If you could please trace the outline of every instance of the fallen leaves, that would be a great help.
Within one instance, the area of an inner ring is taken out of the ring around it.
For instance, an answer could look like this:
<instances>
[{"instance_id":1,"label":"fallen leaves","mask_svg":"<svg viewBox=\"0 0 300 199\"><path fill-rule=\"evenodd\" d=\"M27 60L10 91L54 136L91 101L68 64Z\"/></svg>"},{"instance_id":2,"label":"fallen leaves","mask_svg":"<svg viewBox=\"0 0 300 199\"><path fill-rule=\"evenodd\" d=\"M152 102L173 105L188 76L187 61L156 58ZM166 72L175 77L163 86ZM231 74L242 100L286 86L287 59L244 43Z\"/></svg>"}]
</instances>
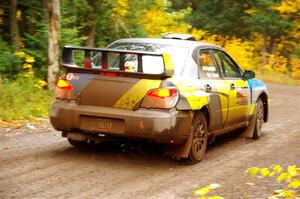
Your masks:
<instances>
[{"instance_id":1,"label":"fallen leaves","mask_svg":"<svg viewBox=\"0 0 300 199\"><path fill-rule=\"evenodd\" d=\"M53 129L49 123L49 119L39 118L35 118L33 117L29 119L25 121L26 120L12 120L8 121L4 120L0 120L0 136L7 137L5 138L10 138L15 137L19 135L29 133L29 134L34 133L43 133L52 131Z\"/></svg>"}]
</instances>

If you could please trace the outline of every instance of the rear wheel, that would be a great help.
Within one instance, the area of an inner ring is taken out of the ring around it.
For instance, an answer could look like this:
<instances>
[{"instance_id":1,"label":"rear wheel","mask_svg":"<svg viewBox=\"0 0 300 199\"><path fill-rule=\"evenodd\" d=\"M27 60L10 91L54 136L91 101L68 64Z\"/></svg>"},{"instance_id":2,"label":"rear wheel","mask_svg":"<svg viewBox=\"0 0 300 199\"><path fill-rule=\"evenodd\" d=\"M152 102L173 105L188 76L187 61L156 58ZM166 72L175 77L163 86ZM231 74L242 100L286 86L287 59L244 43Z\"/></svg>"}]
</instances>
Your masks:
<instances>
[{"instance_id":1,"label":"rear wheel","mask_svg":"<svg viewBox=\"0 0 300 199\"><path fill-rule=\"evenodd\" d=\"M198 113L194 116L193 120L192 125L193 136L192 143L188 158L187 157L187 162L191 163L195 163L201 161L203 158L204 157L207 146L208 138L208 134L206 118L204 114L202 113Z\"/></svg>"},{"instance_id":2,"label":"rear wheel","mask_svg":"<svg viewBox=\"0 0 300 199\"><path fill-rule=\"evenodd\" d=\"M259 98L256 104L256 108L257 112L255 120L255 124L253 138L255 139L259 139L261 136L262 132L262 128L264 121L264 110L263 103L261 98Z\"/></svg>"}]
</instances>

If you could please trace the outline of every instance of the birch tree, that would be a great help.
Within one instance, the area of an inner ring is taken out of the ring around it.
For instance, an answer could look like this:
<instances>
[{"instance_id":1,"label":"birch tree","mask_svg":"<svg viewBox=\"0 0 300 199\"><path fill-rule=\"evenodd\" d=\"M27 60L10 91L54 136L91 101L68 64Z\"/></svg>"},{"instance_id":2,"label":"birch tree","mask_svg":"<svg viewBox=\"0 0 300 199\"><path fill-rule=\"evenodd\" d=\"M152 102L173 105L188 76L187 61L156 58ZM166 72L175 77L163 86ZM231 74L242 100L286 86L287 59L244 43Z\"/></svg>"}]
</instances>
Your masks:
<instances>
[{"instance_id":1,"label":"birch tree","mask_svg":"<svg viewBox=\"0 0 300 199\"><path fill-rule=\"evenodd\" d=\"M45 0L46 8L47 6L48 20L48 75L47 79L48 83L48 87L49 89L53 89L55 85L56 77L57 74L59 70L59 45L58 40L59 42L60 28L60 1L58 0Z\"/></svg>"}]
</instances>

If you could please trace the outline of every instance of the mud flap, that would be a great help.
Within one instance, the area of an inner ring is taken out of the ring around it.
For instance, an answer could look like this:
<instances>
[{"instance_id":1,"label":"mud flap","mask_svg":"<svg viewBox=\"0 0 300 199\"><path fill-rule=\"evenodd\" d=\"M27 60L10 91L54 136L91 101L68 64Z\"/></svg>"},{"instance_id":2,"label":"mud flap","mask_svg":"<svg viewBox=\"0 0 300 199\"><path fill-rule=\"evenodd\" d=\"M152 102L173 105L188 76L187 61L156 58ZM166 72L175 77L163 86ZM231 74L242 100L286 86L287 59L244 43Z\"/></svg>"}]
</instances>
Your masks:
<instances>
[{"instance_id":1,"label":"mud flap","mask_svg":"<svg viewBox=\"0 0 300 199\"><path fill-rule=\"evenodd\" d=\"M257 110L257 106L255 106L254 112L250 120L249 124L241 135L242 138L253 138L254 134L254 129L256 124Z\"/></svg>"},{"instance_id":2,"label":"mud flap","mask_svg":"<svg viewBox=\"0 0 300 199\"><path fill-rule=\"evenodd\" d=\"M168 145L165 151L165 155L170 156L173 158L177 160L180 160L182 158L187 158L191 149L193 136L193 128L191 125L189 137L185 143L180 145L176 144L172 144Z\"/></svg>"}]
</instances>

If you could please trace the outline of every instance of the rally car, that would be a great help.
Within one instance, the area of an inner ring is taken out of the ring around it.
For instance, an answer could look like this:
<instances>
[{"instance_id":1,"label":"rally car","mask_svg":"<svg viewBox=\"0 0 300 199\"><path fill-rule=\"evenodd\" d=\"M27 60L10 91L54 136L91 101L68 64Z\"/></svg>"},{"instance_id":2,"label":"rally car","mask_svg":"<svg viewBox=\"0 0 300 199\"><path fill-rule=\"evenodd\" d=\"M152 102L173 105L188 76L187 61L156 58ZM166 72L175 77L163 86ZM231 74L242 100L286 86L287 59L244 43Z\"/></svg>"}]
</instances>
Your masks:
<instances>
[{"instance_id":1,"label":"rally car","mask_svg":"<svg viewBox=\"0 0 300 199\"><path fill-rule=\"evenodd\" d=\"M192 41L191 37L184 37L176 35L163 38L139 38L121 39L112 43L106 48L92 48L64 46L61 63L65 70L64 74L57 80L55 92L55 101L51 107L50 120L55 129L62 132L62 136L68 138L71 145L80 146L85 143L97 143L109 138L121 137L147 140L154 143L166 143L166 153L178 159L193 163L201 160L204 156L209 139L236 129L245 128L246 136L257 139L261 136L262 124L268 120L269 104L268 90L262 81L255 79L255 72L247 70L242 70L230 56L221 47L208 43Z\"/></svg>"}]
</instances>

